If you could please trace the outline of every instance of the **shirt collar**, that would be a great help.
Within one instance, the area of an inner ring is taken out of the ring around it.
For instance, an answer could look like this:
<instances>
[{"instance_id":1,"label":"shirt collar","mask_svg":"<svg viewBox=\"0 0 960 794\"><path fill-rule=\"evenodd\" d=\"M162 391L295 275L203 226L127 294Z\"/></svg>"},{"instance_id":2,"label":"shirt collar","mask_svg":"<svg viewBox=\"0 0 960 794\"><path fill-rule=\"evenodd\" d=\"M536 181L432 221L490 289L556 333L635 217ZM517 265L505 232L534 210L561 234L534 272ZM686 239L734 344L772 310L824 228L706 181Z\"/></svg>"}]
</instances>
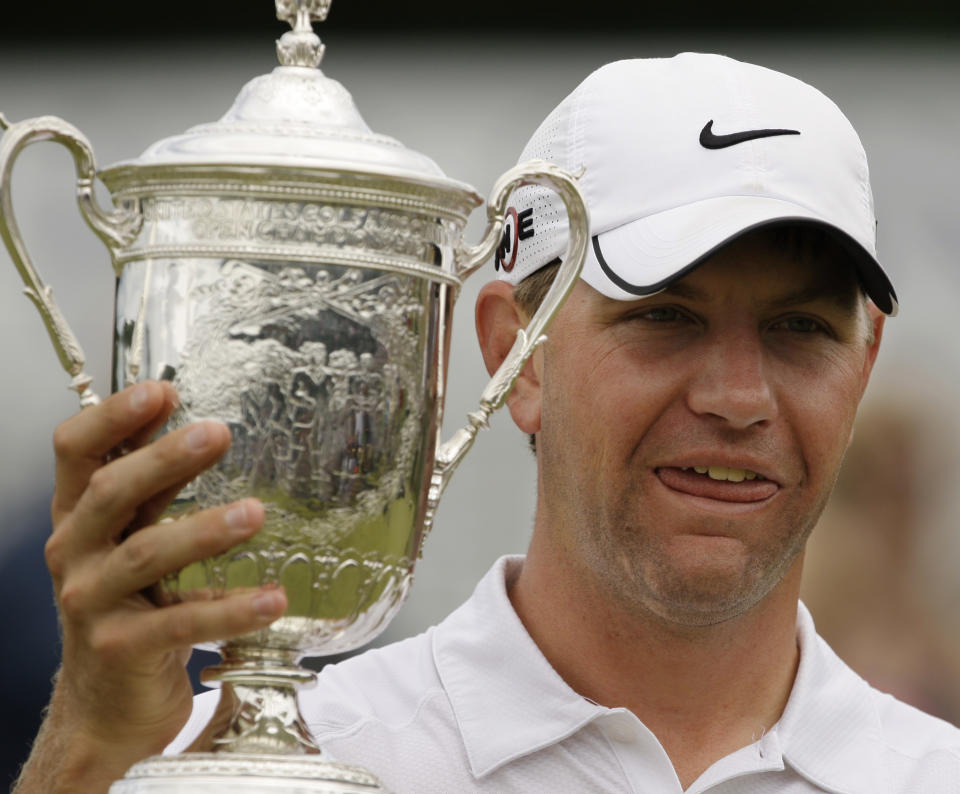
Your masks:
<instances>
[{"instance_id":1,"label":"shirt collar","mask_svg":"<svg viewBox=\"0 0 960 794\"><path fill-rule=\"evenodd\" d=\"M797 625L800 660L794 685L777 729L785 761L800 774L826 790L840 794L872 794L883 789L881 754L881 727L868 684L848 667L817 634L809 610L800 602Z\"/></svg>"},{"instance_id":2,"label":"shirt collar","mask_svg":"<svg viewBox=\"0 0 960 794\"><path fill-rule=\"evenodd\" d=\"M433 643L434 661L463 738L472 773L479 778L513 760L561 741L612 710L588 701L571 689L546 660L516 615L507 595L507 586L520 572L523 556L502 557L481 580L471 598L435 629ZM785 762L813 783L835 794L871 794L882 789L880 756L878 752L880 728L867 684L848 668L816 633L811 615L801 602L798 609L797 630L800 658L796 679L782 717L767 741L775 756L778 748ZM767 764L778 765L780 759L768 757Z\"/></svg>"},{"instance_id":3,"label":"shirt collar","mask_svg":"<svg viewBox=\"0 0 960 794\"><path fill-rule=\"evenodd\" d=\"M577 695L554 670L529 635L514 611L507 595L507 584L519 573L524 557L502 557L479 583L472 597L438 626L434 634L433 651L436 666L459 727L473 774L479 778L510 761L561 741L607 710Z\"/></svg>"}]
</instances>

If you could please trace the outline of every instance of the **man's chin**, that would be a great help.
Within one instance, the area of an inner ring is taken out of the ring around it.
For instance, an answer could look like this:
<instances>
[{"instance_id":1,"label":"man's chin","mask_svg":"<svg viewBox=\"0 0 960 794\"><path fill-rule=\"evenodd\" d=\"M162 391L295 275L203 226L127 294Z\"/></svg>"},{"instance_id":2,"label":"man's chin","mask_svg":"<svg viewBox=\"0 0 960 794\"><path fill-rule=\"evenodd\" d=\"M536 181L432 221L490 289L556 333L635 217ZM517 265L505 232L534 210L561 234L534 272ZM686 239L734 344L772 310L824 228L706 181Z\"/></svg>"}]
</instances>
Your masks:
<instances>
[{"instance_id":1,"label":"man's chin","mask_svg":"<svg viewBox=\"0 0 960 794\"><path fill-rule=\"evenodd\" d=\"M760 600L733 600L723 603L701 599L691 599L681 603L675 600L660 600L653 611L660 620L672 626L693 628L715 626L734 620L749 611Z\"/></svg>"},{"instance_id":2,"label":"man's chin","mask_svg":"<svg viewBox=\"0 0 960 794\"><path fill-rule=\"evenodd\" d=\"M650 580L643 593L634 594L642 597L644 611L652 613L662 621L675 626L700 627L718 625L735 619L746 613L762 600L776 584L752 581L746 574L741 560L728 560L723 564L715 560L712 564L689 565L667 572L662 566Z\"/></svg>"}]
</instances>

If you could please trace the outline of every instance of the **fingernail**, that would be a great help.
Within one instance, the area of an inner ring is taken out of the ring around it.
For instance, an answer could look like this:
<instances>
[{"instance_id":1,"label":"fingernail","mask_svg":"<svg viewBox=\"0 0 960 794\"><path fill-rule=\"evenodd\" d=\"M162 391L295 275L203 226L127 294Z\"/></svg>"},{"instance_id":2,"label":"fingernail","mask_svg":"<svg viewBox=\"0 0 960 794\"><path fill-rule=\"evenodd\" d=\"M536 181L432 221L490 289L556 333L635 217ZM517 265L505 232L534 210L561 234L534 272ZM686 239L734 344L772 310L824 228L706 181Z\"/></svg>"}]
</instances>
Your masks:
<instances>
[{"instance_id":1,"label":"fingernail","mask_svg":"<svg viewBox=\"0 0 960 794\"><path fill-rule=\"evenodd\" d=\"M247 529L250 524L249 512L244 501L228 509L224 516L225 521L229 528L236 530L240 530Z\"/></svg>"},{"instance_id":2,"label":"fingernail","mask_svg":"<svg viewBox=\"0 0 960 794\"><path fill-rule=\"evenodd\" d=\"M129 408L135 413L140 413L145 407L149 398L149 388L144 384L137 384L131 391L129 397Z\"/></svg>"},{"instance_id":3,"label":"fingernail","mask_svg":"<svg viewBox=\"0 0 960 794\"><path fill-rule=\"evenodd\" d=\"M282 612L284 605L284 600L282 594L278 591L274 590L262 592L255 596L252 602L257 613L263 617L276 617Z\"/></svg>"},{"instance_id":4,"label":"fingernail","mask_svg":"<svg viewBox=\"0 0 960 794\"><path fill-rule=\"evenodd\" d=\"M189 449L196 452L203 450L207 446L209 438L208 430L204 424L198 424L190 428L186 435L186 443Z\"/></svg>"}]
</instances>

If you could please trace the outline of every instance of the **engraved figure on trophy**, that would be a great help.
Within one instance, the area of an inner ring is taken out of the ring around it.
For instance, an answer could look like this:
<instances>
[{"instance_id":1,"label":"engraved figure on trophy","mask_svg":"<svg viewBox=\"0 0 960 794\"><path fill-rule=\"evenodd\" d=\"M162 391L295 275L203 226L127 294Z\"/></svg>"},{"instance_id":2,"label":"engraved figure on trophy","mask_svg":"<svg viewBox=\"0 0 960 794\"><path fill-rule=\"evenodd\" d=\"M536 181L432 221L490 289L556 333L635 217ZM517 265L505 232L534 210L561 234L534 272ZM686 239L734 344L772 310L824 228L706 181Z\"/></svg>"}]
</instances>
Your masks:
<instances>
[{"instance_id":1,"label":"engraved figure on trophy","mask_svg":"<svg viewBox=\"0 0 960 794\"><path fill-rule=\"evenodd\" d=\"M255 494L270 504L279 524L301 523L300 532L315 542L335 543L350 527L334 517L348 516L352 523L382 511L408 481L424 405L417 370L422 367L423 347L416 328L423 309L410 290L415 283L393 274L346 272L333 277L329 269L315 269L315 277L300 267L275 268L231 260L224 263L213 281L198 278L186 301L192 308L192 331L171 371L182 405L170 422L172 428L204 416L216 416L231 427L234 443L220 466L197 479L177 498L176 512L224 502L241 494Z\"/></svg>"},{"instance_id":2,"label":"engraved figure on trophy","mask_svg":"<svg viewBox=\"0 0 960 794\"><path fill-rule=\"evenodd\" d=\"M381 529L401 520L405 526L418 508L420 492L414 468L426 453L422 426L430 404L423 398L425 359L431 357L421 331L425 282L398 274L319 266L307 268L241 261L180 260L162 268L151 268L128 266L118 289L118 332L125 342L119 350L118 370L130 371L132 355L143 358L134 366L145 374L168 375L177 387L181 405L166 425L168 430L211 415L230 426L234 444L221 463L192 482L178 496L170 512L172 516L253 493L268 506L269 520L258 538L167 578L157 599L165 602L209 597L234 587L274 581L297 593L285 620L297 629L273 629L268 644L325 643L356 621L379 622L406 590L417 548L409 536L393 532L396 541L385 545ZM170 312L170 293L176 293L179 314L188 315L189 333L169 337L160 330L146 336L137 330L145 315ZM315 621L308 632L297 619Z\"/></svg>"},{"instance_id":3,"label":"engraved figure on trophy","mask_svg":"<svg viewBox=\"0 0 960 794\"><path fill-rule=\"evenodd\" d=\"M289 423L291 428L289 456L286 466L289 476L287 487L297 499L308 499L315 495L328 495L331 489L330 476L323 457L322 446L328 435L325 431L329 399L326 373L327 357L326 345L322 342L308 341L301 346L300 351L306 358L306 363L299 363L291 372L292 380L288 398Z\"/></svg>"}]
</instances>

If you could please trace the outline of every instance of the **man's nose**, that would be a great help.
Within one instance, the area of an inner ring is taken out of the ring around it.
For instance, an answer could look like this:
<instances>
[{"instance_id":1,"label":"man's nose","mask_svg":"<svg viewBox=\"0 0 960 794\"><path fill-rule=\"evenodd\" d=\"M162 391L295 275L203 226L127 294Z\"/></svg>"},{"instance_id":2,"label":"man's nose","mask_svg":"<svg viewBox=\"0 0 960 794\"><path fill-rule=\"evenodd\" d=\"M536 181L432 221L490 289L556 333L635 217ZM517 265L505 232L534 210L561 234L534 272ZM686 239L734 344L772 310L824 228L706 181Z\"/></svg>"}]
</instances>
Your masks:
<instances>
[{"instance_id":1,"label":"man's nose","mask_svg":"<svg viewBox=\"0 0 960 794\"><path fill-rule=\"evenodd\" d=\"M718 334L706 344L703 355L696 358L696 369L691 380L688 397L688 405L695 414L716 416L735 428L742 429L774 419L777 413L776 398L761 338L754 332L743 331L734 333Z\"/></svg>"}]
</instances>

